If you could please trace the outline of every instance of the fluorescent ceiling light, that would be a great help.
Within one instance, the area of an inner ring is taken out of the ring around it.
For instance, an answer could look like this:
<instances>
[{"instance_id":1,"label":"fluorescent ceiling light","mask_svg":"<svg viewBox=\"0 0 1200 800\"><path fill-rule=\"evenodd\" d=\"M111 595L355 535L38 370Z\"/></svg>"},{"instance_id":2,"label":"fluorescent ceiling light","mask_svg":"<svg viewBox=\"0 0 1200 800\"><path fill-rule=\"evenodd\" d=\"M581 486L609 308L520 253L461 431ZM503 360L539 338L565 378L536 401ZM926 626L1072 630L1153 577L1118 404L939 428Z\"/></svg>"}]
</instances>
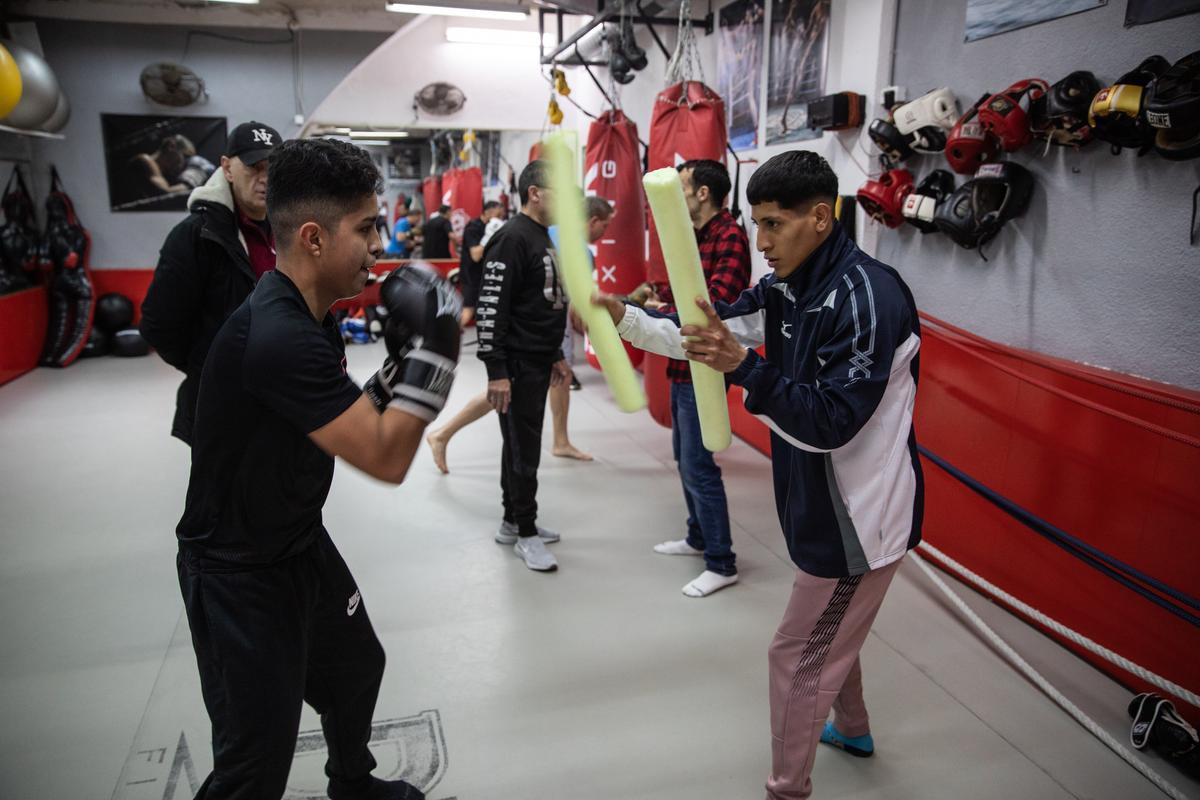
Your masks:
<instances>
[{"instance_id":1,"label":"fluorescent ceiling light","mask_svg":"<svg viewBox=\"0 0 1200 800\"><path fill-rule=\"evenodd\" d=\"M539 33L534 31L511 30L488 28L477 28L448 26L445 30L446 41L452 43L478 44L529 47L537 47L539 43ZM548 44L552 44L551 34L546 34L544 41Z\"/></svg>"},{"instance_id":2,"label":"fluorescent ceiling light","mask_svg":"<svg viewBox=\"0 0 1200 800\"><path fill-rule=\"evenodd\" d=\"M402 131L394 130L390 131L384 130L347 130L345 134L352 138L382 139L403 138L407 138L410 134L406 131Z\"/></svg>"},{"instance_id":3,"label":"fluorescent ceiling light","mask_svg":"<svg viewBox=\"0 0 1200 800\"><path fill-rule=\"evenodd\" d=\"M215 3L243 4L250 5L254 5L259 4L260 0L208 0L206 2Z\"/></svg>"},{"instance_id":4,"label":"fluorescent ceiling light","mask_svg":"<svg viewBox=\"0 0 1200 800\"><path fill-rule=\"evenodd\" d=\"M526 20L527 14L523 11L507 11L441 6L424 5L404 3L387 3L385 7L387 11L399 13L464 17L517 21Z\"/></svg>"}]
</instances>

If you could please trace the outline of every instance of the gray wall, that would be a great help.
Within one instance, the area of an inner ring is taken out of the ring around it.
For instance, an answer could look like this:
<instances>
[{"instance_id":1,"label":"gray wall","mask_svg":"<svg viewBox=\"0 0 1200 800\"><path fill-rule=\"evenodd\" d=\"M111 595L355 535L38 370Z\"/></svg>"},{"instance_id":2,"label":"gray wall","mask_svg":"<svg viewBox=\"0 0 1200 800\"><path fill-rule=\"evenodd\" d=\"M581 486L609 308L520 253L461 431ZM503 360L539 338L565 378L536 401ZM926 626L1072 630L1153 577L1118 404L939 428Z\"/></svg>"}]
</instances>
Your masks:
<instances>
[{"instance_id":1,"label":"gray wall","mask_svg":"<svg viewBox=\"0 0 1200 800\"><path fill-rule=\"evenodd\" d=\"M43 20L38 23L43 49L72 103L73 113L63 141L34 141L35 192L40 200L48 188L47 163L56 164L83 222L89 229L93 240L92 267L133 268L153 267L164 236L183 214L174 212L110 213L100 125L100 113L173 113L144 99L137 80L144 65L159 60L179 61L184 53L185 28ZM285 45L253 45L193 36L187 62L206 82L210 101L177 111L183 115L226 116L229 126L253 118L276 127L285 137L295 136L291 46ZM310 31L302 33L304 108L311 111L356 64L387 37L383 33ZM283 32L277 30L221 28L214 32L258 39L280 39Z\"/></svg>"},{"instance_id":2,"label":"gray wall","mask_svg":"<svg viewBox=\"0 0 1200 800\"><path fill-rule=\"evenodd\" d=\"M989 264L939 234L922 235L910 226L880 234L879 256L902 271L922 310L1002 343L1192 388L1200 388L1200 248L1187 244L1192 193L1200 182L1200 160L1169 162L1152 153L1140 159L1127 149L1116 158L1099 142L1079 152L1055 148L1045 156L1036 144L1011 157L1032 170L1038 185L1026 216L1009 224L987 249ZM1110 81L1156 52L1173 61L1200 46L1200 15L1124 29L1125 0L1110 0L1105 7L971 43L964 43L965 0L901 0L893 80L913 95L947 84L966 105L988 90L997 91L1024 77L1042 77L1052 83L1075 69L1091 69L1102 82ZM918 180L945 160L928 156L913 159L909 166Z\"/></svg>"}]
</instances>

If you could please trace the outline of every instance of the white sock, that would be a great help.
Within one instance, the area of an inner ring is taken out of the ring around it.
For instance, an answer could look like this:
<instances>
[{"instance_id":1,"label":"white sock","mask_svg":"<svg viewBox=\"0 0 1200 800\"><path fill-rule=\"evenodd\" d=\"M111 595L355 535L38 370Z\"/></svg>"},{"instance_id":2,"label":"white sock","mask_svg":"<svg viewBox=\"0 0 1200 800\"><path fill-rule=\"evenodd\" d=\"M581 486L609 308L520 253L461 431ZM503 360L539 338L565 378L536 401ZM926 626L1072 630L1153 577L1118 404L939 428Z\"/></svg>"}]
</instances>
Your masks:
<instances>
[{"instance_id":1,"label":"white sock","mask_svg":"<svg viewBox=\"0 0 1200 800\"><path fill-rule=\"evenodd\" d=\"M737 574L726 576L706 570L698 577L683 587L682 591L685 596L697 598L707 596L728 586L735 584L738 580Z\"/></svg>"},{"instance_id":2,"label":"white sock","mask_svg":"<svg viewBox=\"0 0 1200 800\"><path fill-rule=\"evenodd\" d=\"M688 544L686 539L663 542L654 546L654 551L661 554L674 555L688 555L699 556L703 555L703 550L694 548Z\"/></svg>"}]
</instances>

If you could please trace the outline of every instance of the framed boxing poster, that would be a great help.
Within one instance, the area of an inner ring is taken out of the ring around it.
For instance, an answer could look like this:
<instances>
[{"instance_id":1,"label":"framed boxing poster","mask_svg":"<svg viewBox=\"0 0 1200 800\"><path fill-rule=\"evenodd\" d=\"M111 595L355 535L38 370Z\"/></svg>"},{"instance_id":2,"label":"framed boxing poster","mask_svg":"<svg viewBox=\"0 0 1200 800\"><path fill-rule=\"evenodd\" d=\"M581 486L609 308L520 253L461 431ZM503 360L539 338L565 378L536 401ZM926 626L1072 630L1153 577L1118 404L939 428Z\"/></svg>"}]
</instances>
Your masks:
<instances>
[{"instance_id":1,"label":"framed boxing poster","mask_svg":"<svg viewBox=\"0 0 1200 800\"><path fill-rule=\"evenodd\" d=\"M763 48L764 14L764 0L737 0L720 10L720 34L718 44L718 92L725 101L729 142L735 151L757 148Z\"/></svg>"},{"instance_id":2,"label":"framed boxing poster","mask_svg":"<svg viewBox=\"0 0 1200 800\"><path fill-rule=\"evenodd\" d=\"M1128 0L1126 9L1125 22L1126 27L1151 23L1184 15L1200 12L1200 0Z\"/></svg>"},{"instance_id":3,"label":"framed boxing poster","mask_svg":"<svg viewBox=\"0 0 1200 800\"><path fill-rule=\"evenodd\" d=\"M1108 0L1041 0L1034 2L1027 0L968 0L965 31L965 41L970 42L1107 5Z\"/></svg>"},{"instance_id":4,"label":"framed boxing poster","mask_svg":"<svg viewBox=\"0 0 1200 800\"><path fill-rule=\"evenodd\" d=\"M199 117L101 114L101 122L111 210L115 212L136 211L185 211L188 196L193 189L204 184L217 168L226 144L227 122L225 117Z\"/></svg>"},{"instance_id":5,"label":"framed boxing poster","mask_svg":"<svg viewBox=\"0 0 1200 800\"><path fill-rule=\"evenodd\" d=\"M825 94L824 88L828 45L828 33L831 5L830 0L773 0L770 25L766 139L768 145L818 138L822 132L808 128L807 102Z\"/></svg>"}]
</instances>

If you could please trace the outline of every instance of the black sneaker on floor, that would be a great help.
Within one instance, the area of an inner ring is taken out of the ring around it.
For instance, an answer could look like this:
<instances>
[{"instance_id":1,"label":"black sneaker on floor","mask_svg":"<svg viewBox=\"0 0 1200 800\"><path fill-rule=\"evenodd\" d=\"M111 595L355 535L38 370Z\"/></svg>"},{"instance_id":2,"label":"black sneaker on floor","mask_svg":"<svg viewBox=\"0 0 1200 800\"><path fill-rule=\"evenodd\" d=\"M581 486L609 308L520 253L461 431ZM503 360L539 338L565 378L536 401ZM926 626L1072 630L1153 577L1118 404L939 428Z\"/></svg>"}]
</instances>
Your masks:
<instances>
[{"instance_id":1,"label":"black sneaker on floor","mask_svg":"<svg viewBox=\"0 0 1200 800\"><path fill-rule=\"evenodd\" d=\"M573 376L572 377L570 385L570 390L575 391L582 389L582 386L577 377Z\"/></svg>"},{"instance_id":2,"label":"black sneaker on floor","mask_svg":"<svg viewBox=\"0 0 1200 800\"><path fill-rule=\"evenodd\" d=\"M403 780L387 781L368 775L365 780L358 780L353 783L331 779L328 784L327 793L330 800L425 800L425 796L422 792Z\"/></svg>"}]
</instances>

